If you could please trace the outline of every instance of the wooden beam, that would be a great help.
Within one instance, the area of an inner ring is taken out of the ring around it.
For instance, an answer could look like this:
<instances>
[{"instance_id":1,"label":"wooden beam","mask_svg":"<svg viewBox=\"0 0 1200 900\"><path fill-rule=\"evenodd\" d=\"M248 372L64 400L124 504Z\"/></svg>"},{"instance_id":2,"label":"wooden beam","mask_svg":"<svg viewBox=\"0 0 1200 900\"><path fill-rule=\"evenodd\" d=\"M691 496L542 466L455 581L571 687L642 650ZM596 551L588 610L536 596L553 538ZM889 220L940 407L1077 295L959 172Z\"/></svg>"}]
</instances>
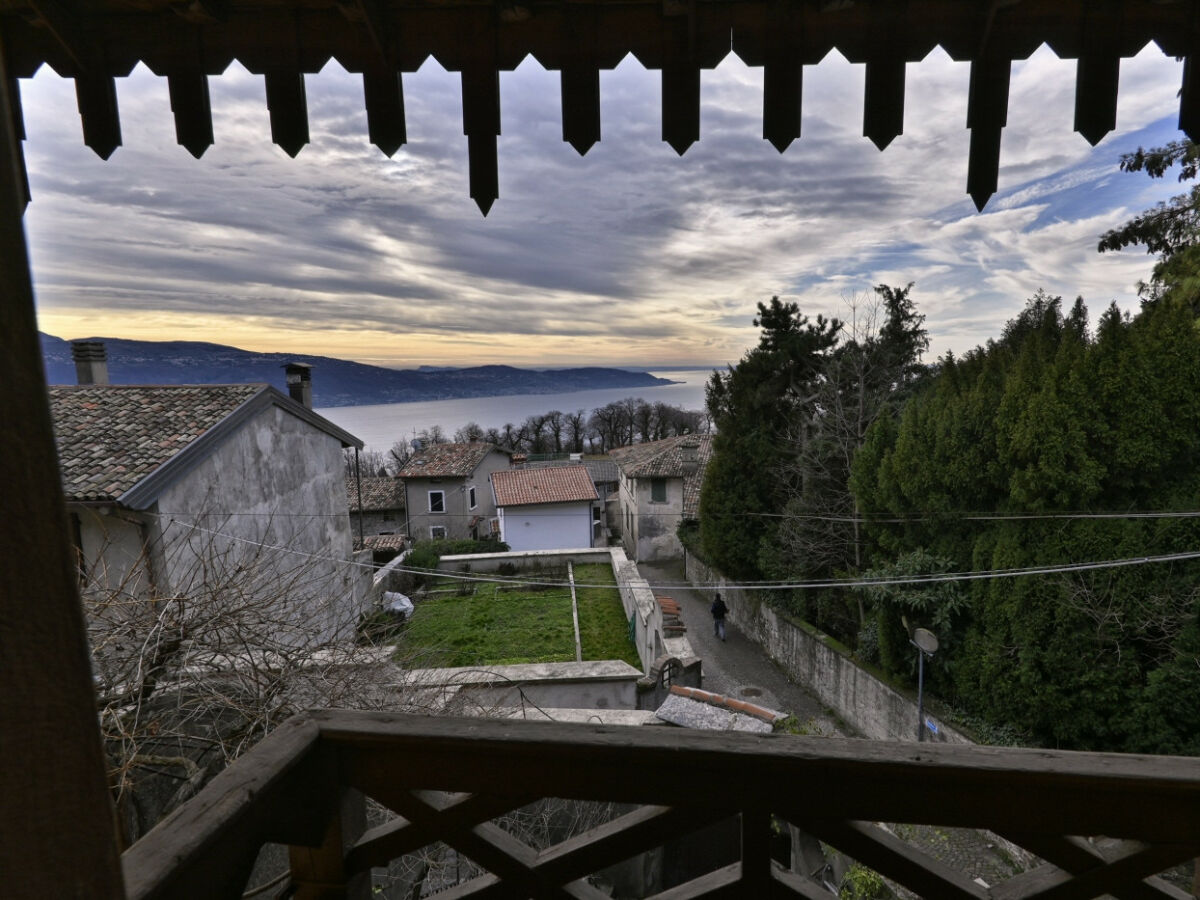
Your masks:
<instances>
[{"instance_id":1,"label":"wooden beam","mask_svg":"<svg viewBox=\"0 0 1200 900\"><path fill-rule=\"evenodd\" d=\"M1084 11L1083 33L1077 66L1074 120L1074 129L1086 138L1093 146L1116 127L1117 101L1120 63L1119 44L1121 33L1120 8L1111 0L1091 0Z\"/></svg>"},{"instance_id":2,"label":"wooden beam","mask_svg":"<svg viewBox=\"0 0 1200 900\"><path fill-rule=\"evenodd\" d=\"M1101 850L1082 837L1032 834L1027 832L1005 833L1005 837L1050 863L1075 875L1105 867L1108 863L1108 858ZM1106 886L1105 891L1120 900L1188 900L1189 895L1155 876L1135 884L1119 888Z\"/></svg>"},{"instance_id":3,"label":"wooden beam","mask_svg":"<svg viewBox=\"0 0 1200 900\"><path fill-rule=\"evenodd\" d=\"M371 875L369 869L355 872L346 866L346 853L365 829L365 800L360 792L342 788L337 782L336 764L330 768L325 789L329 795L338 798L328 822L321 845L315 848L293 845L289 847L292 894L298 900L328 900L334 896L342 900L367 900L371 895Z\"/></svg>"},{"instance_id":4,"label":"wooden beam","mask_svg":"<svg viewBox=\"0 0 1200 900\"><path fill-rule=\"evenodd\" d=\"M992 889L991 896L994 900L1085 900L1134 887L1143 879L1188 860L1195 853L1196 845L1154 845L1130 842L1104 866L1076 875L1051 863L1015 876Z\"/></svg>"},{"instance_id":5,"label":"wooden beam","mask_svg":"<svg viewBox=\"0 0 1200 900\"><path fill-rule=\"evenodd\" d=\"M856 860L924 897L935 897L950 900L989 900L988 891L957 870L923 853L876 825L867 822L803 818L805 810L797 808L785 814L789 820L799 822L802 828Z\"/></svg>"},{"instance_id":6,"label":"wooden beam","mask_svg":"<svg viewBox=\"0 0 1200 900\"><path fill-rule=\"evenodd\" d=\"M13 153L17 171L16 177L19 184L22 215L31 199L31 196L26 165L23 152L23 143L26 138L21 107L19 81L16 77L7 77L7 83L8 97L11 116L11 124L13 132Z\"/></svg>"},{"instance_id":7,"label":"wooden beam","mask_svg":"<svg viewBox=\"0 0 1200 900\"><path fill-rule=\"evenodd\" d=\"M214 142L211 106L207 76L198 67L190 71L170 73L167 77L170 103L174 118L177 142L188 150L198 160Z\"/></svg>"},{"instance_id":8,"label":"wooden beam","mask_svg":"<svg viewBox=\"0 0 1200 900\"><path fill-rule=\"evenodd\" d=\"M6 275L0 300L0 434L0 484L4 485L4 510L19 527L9 528L0 544L0 682L0 735L4 735L4 765L0 773L0 792L6 812L0 825L0 865L6 895L27 898L62 896L116 898L125 896L117 854L117 834L96 713L88 646L58 466L36 320L33 288L22 222L24 185L20 177L19 150L4 37L0 30L0 228L0 270Z\"/></svg>"}]
</instances>

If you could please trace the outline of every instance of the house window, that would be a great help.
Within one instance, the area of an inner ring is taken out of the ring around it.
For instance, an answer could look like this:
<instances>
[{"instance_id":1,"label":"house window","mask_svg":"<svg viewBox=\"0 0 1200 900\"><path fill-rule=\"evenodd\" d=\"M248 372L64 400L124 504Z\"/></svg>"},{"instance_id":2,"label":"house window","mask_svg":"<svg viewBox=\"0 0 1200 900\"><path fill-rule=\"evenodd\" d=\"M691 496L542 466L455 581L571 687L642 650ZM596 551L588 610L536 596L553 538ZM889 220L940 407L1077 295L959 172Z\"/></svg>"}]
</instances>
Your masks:
<instances>
[{"instance_id":1,"label":"house window","mask_svg":"<svg viewBox=\"0 0 1200 900\"><path fill-rule=\"evenodd\" d=\"M650 498L651 502L665 503L667 499L667 482L665 478L652 478L650 481Z\"/></svg>"},{"instance_id":2,"label":"house window","mask_svg":"<svg viewBox=\"0 0 1200 900\"><path fill-rule=\"evenodd\" d=\"M431 526L430 531L430 535L431 539L445 539L447 536L447 528L444 526Z\"/></svg>"},{"instance_id":3,"label":"house window","mask_svg":"<svg viewBox=\"0 0 1200 900\"><path fill-rule=\"evenodd\" d=\"M436 491L429 491L429 513L445 513L445 495L444 491L438 490Z\"/></svg>"},{"instance_id":4,"label":"house window","mask_svg":"<svg viewBox=\"0 0 1200 900\"><path fill-rule=\"evenodd\" d=\"M468 488L468 502L469 508L473 510L477 507L476 489L473 485Z\"/></svg>"}]
</instances>

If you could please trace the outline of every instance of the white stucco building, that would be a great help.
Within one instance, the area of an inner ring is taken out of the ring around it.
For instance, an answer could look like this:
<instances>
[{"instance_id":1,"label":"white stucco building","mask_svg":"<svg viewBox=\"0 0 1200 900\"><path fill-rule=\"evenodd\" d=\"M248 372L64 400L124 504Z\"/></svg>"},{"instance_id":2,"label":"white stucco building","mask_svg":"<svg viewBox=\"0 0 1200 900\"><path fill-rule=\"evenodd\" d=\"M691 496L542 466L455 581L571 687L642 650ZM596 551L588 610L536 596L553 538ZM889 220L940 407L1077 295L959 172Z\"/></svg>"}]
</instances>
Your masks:
<instances>
[{"instance_id":1,"label":"white stucco building","mask_svg":"<svg viewBox=\"0 0 1200 900\"><path fill-rule=\"evenodd\" d=\"M493 473L491 482L500 528L501 539L514 551L590 548L594 545L600 513L599 497L589 471L581 465L506 470Z\"/></svg>"}]
</instances>

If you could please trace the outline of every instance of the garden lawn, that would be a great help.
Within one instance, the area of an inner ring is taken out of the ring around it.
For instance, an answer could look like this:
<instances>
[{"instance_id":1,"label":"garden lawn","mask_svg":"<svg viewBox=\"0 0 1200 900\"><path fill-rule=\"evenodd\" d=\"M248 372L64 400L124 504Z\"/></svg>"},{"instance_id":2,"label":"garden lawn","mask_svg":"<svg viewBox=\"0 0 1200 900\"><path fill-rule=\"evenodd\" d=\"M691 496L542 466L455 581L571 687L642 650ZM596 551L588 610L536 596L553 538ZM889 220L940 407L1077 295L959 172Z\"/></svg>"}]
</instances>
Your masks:
<instances>
[{"instance_id":1,"label":"garden lawn","mask_svg":"<svg viewBox=\"0 0 1200 900\"><path fill-rule=\"evenodd\" d=\"M539 589L522 587L502 590L493 584L477 583L469 595L447 594L419 600L399 645L398 656L410 667L451 667L539 662L574 662L574 635L569 591L565 588ZM452 586L458 582L442 581L438 587ZM565 580L565 572L552 580Z\"/></svg>"},{"instance_id":2,"label":"garden lawn","mask_svg":"<svg viewBox=\"0 0 1200 900\"><path fill-rule=\"evenodd\" d=\"M611 566L599 564L584 564L573 567L579 616L582 652L584 660L622 660L639 669L641 665L636 648L628 637L628 624ZM606 585L601 587L581 585Z\"/></svg>"}]
</instances>

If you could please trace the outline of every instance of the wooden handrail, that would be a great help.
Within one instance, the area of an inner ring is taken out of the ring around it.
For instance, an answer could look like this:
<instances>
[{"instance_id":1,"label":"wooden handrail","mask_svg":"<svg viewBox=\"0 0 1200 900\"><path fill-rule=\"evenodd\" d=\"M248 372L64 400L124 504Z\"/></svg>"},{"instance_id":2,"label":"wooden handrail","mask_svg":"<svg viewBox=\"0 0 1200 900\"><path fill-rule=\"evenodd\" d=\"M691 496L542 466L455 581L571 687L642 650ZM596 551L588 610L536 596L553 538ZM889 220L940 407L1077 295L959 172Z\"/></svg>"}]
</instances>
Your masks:
<instances>
[{"instance_id":1,"label":"wooden handrail","mask_svg":"<svg viewBox=\"0 0 1200 900\"><path fill-rule=\"evenodd\" d=\"M1186 896L1147 876L1200 853L1200 759L710 732L677 729L412 716L322 709L294 718L242 758L124 854L129 897L234 895L244 883L259 846L268 841L319 848L314 866L351 876L438 839L490 861L486 888L507 880L539 897L538 885L570 883L587 894L579 873L606 859L621 859L662 842L655 821L693 827L738 814L747 844L735 880L742 888L771 881L786 894L810 895L757 851L768 814L780 816L923 893L975 897L1053 896L1071 882L1065 896L1090 896L1089 889L1132 897ZM874 821L990 829L1043 849L1054 862L987 890L877 828ZM489 818L542 797L638 804L645 808L539 854L487 823ZM337 827L347 789L373 798L403 817L364 835ZM1105 856L1079 843L1074 834L1129 838ZM724 868L687 896L700 896L732 877Z\"/></svg>"}]
</instances>

